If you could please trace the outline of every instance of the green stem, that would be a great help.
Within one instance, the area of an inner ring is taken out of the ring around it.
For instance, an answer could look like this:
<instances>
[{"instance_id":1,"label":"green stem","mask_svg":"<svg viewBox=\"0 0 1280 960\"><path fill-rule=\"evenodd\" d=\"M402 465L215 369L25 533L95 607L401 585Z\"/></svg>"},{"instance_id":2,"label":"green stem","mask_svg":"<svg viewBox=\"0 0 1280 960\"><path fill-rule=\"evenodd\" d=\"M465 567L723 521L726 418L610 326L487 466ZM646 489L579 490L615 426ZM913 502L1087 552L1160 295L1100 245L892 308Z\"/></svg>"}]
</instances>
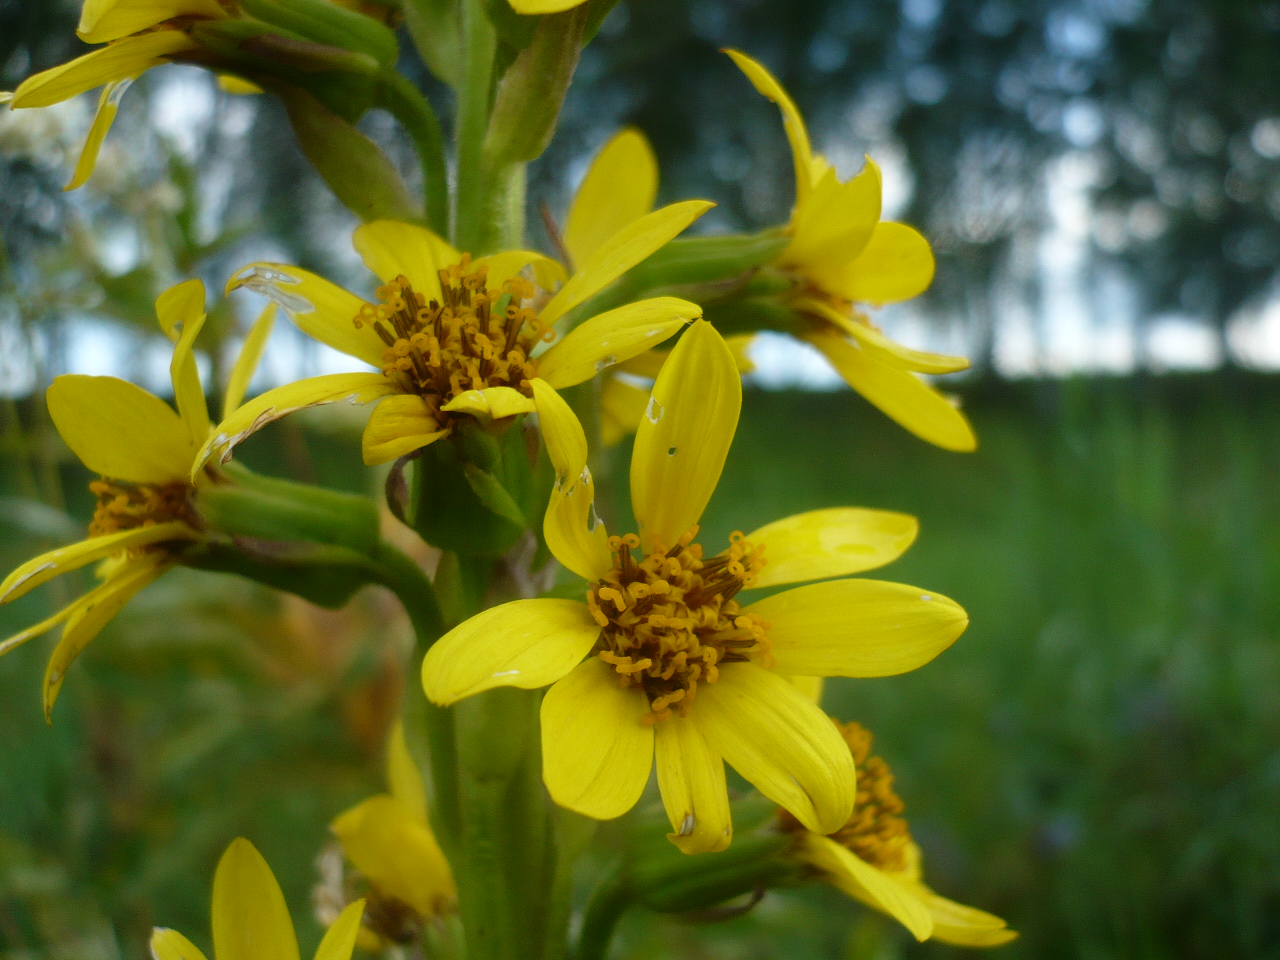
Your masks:
<instances>
[{"instance_id":1,"label":"green stem","mask_svg":"<svg viewBox=\"0 0 1280 960\"><path fill-rule=\"evenodd\" d=\"M466 61L463 83L458 98L456 141L456 202L454 228L454 245L477 256L490 252L481 246L486 232L487 182L483 150L492 102L493 72L497 43L496 33L485 12L481 0L466 0L463 6L463 37Z\"/></svg>"},{"instance_id":2,"label":"green stem","mask_svg":"<svg viewBox=\"0 0 1280 960\"><path fill-rule=\"evenodd\" d=\"M615 871L597 887L586 908L582 927L570 960L605 960L616 925L630 904L631 900L629 888L620 871Z\"/></svg>"},{"instance_id":3,"label":"green stem","mask_svg":"<svg viewBox=\"0 0 1280 960\"><path fill-rule=\"evenodd\" d=\"M409 616L420 643L425 640L427 648L443 633L444 628L440 608L432 584L420 564L383 540L374 547L373 556L381 572L381 583L397 595Z\"/></svg>"},{"instance_id":4,"label":"green stem","mask_svg":"<svg viewBox=\"0 0 1280 960\"><path fill-rule=\"evenodd\" d=\"M430 104L404 76L393 70L387 70L380 75L377 95L379 104L396 118L413 140L417 150L422 171L426 219L430 228L442 236L448 233L448 182L443 138L438 118Z\"/></svg>"}]
</instances>

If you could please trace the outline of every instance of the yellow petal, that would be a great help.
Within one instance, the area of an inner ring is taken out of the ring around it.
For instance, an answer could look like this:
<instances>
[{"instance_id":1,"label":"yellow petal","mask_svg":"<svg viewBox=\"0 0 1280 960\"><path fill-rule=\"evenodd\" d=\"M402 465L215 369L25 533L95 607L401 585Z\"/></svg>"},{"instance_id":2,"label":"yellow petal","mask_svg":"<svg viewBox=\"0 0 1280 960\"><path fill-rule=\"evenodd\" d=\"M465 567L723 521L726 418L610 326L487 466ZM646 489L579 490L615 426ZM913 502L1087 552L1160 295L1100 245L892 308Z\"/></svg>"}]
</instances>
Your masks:
<instances>
[{"instance_id":1,"label":"yellow petal","mask_svg":"<svg viewBox=\"0 0 1280 960\"><path fill-rule=\"evenodd\" d=\"M438 271L459 262L461 254L445 241L425 227L393 220L379 220L357 227L353 235L353 245L368 269L386 284L401 275L406 276L416 292L428 299L441 299Z\"/></svg>"},{"instance_id":2,"label":"yellow petal","mask_svg":"<svg viewBox=\"0 0 1280 960\"><path fill-rule=\"evenodd\" d=\"M607 377L602 384L600 400L601 408L601 440L607 446L614 446L627 436L635 433L649 401L649 391L624 382L614 377Z\"/></svg>"},{"instance_id":3,"label":"yellow petal","mask_svg":"<svg viewBox=\"0 0 1280 960\"><path fill-rule=\"evenodd\" d=\"M350 960L360 931L366 901L362 899L349 904L329 928L321 942L314 956L315 960Z\"/></svg>"},{"instance_id":4,"label":"yellow petal","mask_svg":"<svg viewBox=\"0 0 1280 960\"><path fill-rule=\"evenodd\" d=\"M652 380L656 378L662 367L670 355L670 350L652 349L618 365L617 371ZM726 338L727 343L733 338Z\"/></svg>"},{"instance_id":5,"label":"yellow petal","mask_svg":"<svg viewBox=\"0 0 1280 960\"><path fill-rule=\"evenodd\" d=\"M561 564L591 582L603 577L612 565L605 527L594 512L594 481L587 465L588 447L582 426L568 404L544 381L536 378L532 383L541 431L556 476L544 519L543 532L548 548Z\"/></svg>"},{"instance_id":6,"label":"yellow petal","mask_svg":"<svg viewBox=\"0 0 1280 960\"><path fill-rule=\"evenodd\" d=\"M926 664L949 646L967 629L968 617L961 607L947 597L907 585L867 579L848 579L811 584L785 591L747 606L745 610L769 622L770 652L779 673L809 676L879 677L904 673Z\"/></svg>"},{"instance_id":7,"label":"yellow petal","mask_svg":"<svg viewBox=\"0 0 1280 960\"><path fill-rule=\"evenodd\" d=\"M593 160L571 203L564 229L564 245L575 263L583 263L611 236L623 227L651 211L658 188L658 165L652 147L643 133L633 128L627 128L614 135Z\"/></svg>"},{"instance_id":8,"label":"yellow petal","mask_svg":"<svg viewBox=\"0 0 1280 960\"><path fill-rule=\"evenodd\" d=\"M868 157L863 171L846 183L839 183L835 169L828 170L816 184L804 203L797 206L792 222L792 241L781 257L781 263L803 270L831 265L843 266L855 260L865 248L876 230L880 218L882 185L879 167Z\"/></svg>"},{"instance_id":9,"label":"yellow petal","mask_svg":"<svg viewBox=\"0 0 1280 960\"><path fill-rule=\"evenodd\" d=\"M201 446L208 437L211 424L194 354L194 342L205 322L205 287L199 279L192 279L174 286L162 293L156 302L157 316L161 327L175 344L170 369L178 411L189 431L193 446Z\"/></svg>"},{"instance_id":10,"label":"yellow petal","mask_svg":"<svg viewBox=\"0 0 1280 960\"><path fill-rule=\"evenodd\" d=\"M511 6L517 13L529 15L536 15L556 13L581 5L586 0L510 0Z\"/></svg>"},{"instance_id":11,"label":"yellow petal","mask_svg":"<svg viewBox=\"0 0 1280 960\"><path fill-rule=\"evenodd\" d=\"M158 31L129 37L93 51L69 62L29 77L14 92L11 104L14 109L49 106L105 84L137 76L148 68L164 62L167 56L197 48L197 44L181 31L164 29Z\"/></svg>"},{"instance_id":12,"label":"yellow petal","mask_svg":"<svg viewBox=\"0 0 1280 960\"><path fill-rule=\"evenodd\" d=\"M541 728L544 781L553 800L568 809L601 820L617 818L632 808L642 794L654 761L654 727L642 721L649 712L648 700L639 690L619 687L614 669L596 657L581 663L546 693L541 710Z\"/></svg>"},{"instance_id":13,"label":"yellow petal","mask_svg":"<svg viewBox=\"0 0 1280 960\"><path fill-rule=\"evenodd\" d=\"M741 334L725 337L725 341L735 359L740 374L744 375L754 372L756 367L751 355L751 348L757 336L753 334Z\"/></svg>"},{"instance_id":14,"label":"yellow petal","mask_svg":"<svg viewBox=\"0 0 1280 960\"><path fill-rule=\"evenodd\" d=\"M807 862L824 873L838 889L850 896L897 919L920 941L928 939L933 932L933 922L929 911L921 900L895 878L864 862L844 847L827 837L809 835L804 837L802 855Z\"/></svg>"},{"instance_id":15,"label":"yellow petal","mask_svg":"<svg viewBox=\"0 0 1280 960\"><path fill-rule=\"evenodd\" d=\"M674 335L685 325L702 316L702 309L694 303L672 297L659 297L631 303L591 318L577 327L536 361L539 377L557 389L582 383L608 367L635 357Z\"/></svg>"},{"instance_id":16,"label":"yellow petal","mask_svg":"<svg viewBox=\"0 0 1280 960\"><path fill-rule=\"evenodd\" d=\"M805 696L814 703L820 705L822 700L825 678L821 677L793 676L787 676L787 680Z\"/></svg>"},{"instance_id":17,"label":"yellow petal","mask_svg":"<svg viewBox=\"0 0 1280 960\"><path fill-rule=\"evenodd\" d=\"M182 419L167 403L133 384L117 378L67 374L55 378L46 394L49 413L63 439L89 470L120 480L138 483L166 483L185 478L191 467L196 448Z\"/></svg>"},{"instance_id":18,"label":"yellow petal","mask_svg":"<svg viewBox=\"0 0 1280 960\"><path fill-rule=\"evenodd\" d=\"M151 954L154 960L206 960L204 954L182 934L175 930L157 927L153 929L150 945Z\"/></svg>"},{"instance_id":19,"label":"yellow petal","mask_svg":"<svg viewBox=\"0 0 1280 960\"><path fill-rule=\"evenodd\" d=\"M40 622L0 642L0 655L7 653L29 640L41 635L67 620L81 610L96 603L114 590L114 586L108 583L98 586Z\"/></svg>"},{"instance_id":20,"label":"yellow petal","mask_svg":"<svg viewBox=\"0 0 1280 960\"><path fill-rule=\"evenodd\" d=\"M634 514L640 525L643 549L650 550L655 542L668 547L699 520L717 484L736 429L741 405L741 383L733 356L714 327L704 321L697 321L683 336L656 380L649 406L640 422L633 451L630 478Z\"/></svg>"},{"instance_id":21,"label":"yellow petal","mask_svg":"<svg viewBox=\"0 0 1280 960\"><path fill-rule=\"evenodd\" d=\"M245 267L235 273L228 282L225 293L243 287L267 297L278 304L305 334L348 355L364 361L380 369L386 346L369 325L356 328L354 321L365 301L319 276L290 265L258 262Z\"/></svg>"},{"instance_id":22,"label":"yellow petal","mask_svg":"<svg viewBox=\"0 0 1280 960\"><path fill-rule=\"evenodd\" d=\"M892 364L917 373L944 374L966 370L970 365L967 358L915 350L894 342L873 327L833 308L830 304L817 300L806 298L793 302L795 311L802 313L813 313L826 319L855 339L864 348L874 353L879 353Z\"/></svg>"},{"instance_id":23,"label":"yellow petal","mask_svg":"<svg viewBox=\"0 0 1280 960\"><path fill-rule=\"evenodd\" d=\"M658 783L664 806L674 831L667 837L687 854L718 851L727 848L732 838L732 827L723 760L708 745L691 718L674 716L657 724L655 747Z\"/></svg>"},{"instance_id":24,"label":"yellow petal","mask_svg":"<svg viewBox=\"0 0 1280 960\"><path fill-rule=\"evenodd\" d=\"M209 458L217 456L223 463L230 458L234 447L267 424L300 409L342 401L360 404L368 403L396 392L395 386L380 373L339 373L312 378L279 387L261 394L240 407L215 428L213 434L200 450L192 468L193 475Z\"/></svg>"},{"instance_id":25,"label":"yellow petal","mask_svg":"<svg viewBox=\"0 0 1280 960\"><path fill-rule=\"evenodd\" d=\"M764 795L789 810L807 829L826 834L841 828L849 818L855 797L855 767L848 747L826 714L783 677L750 662L722 664L717 682L699 685L690 713L709 746Z\"/></svg>"},{"instance_id":26,"label":"yellow petal","mask_svg":"<svg viewBox=\"0 0 1280 960\"><path fill-rule=\"evenodd\" d=\"M299 952L293 927L282 892L269 866L248 840L239 837L231 843L222 857L215 874L212 902L212 927L215 956L219 960L299 960Z\"/></svg>"},{"instance_id":27,"label":"yellow petal","mask_svg":"<svg viewBox=\"0 0 1280 960\"><path fill-rule=\"evenodd\" d=\"M261 313L249 332L232 369L225 391L222 415L224 420L240 406L256 371L273 329L278 306L273 302L267 305Z\"/></svg>"},{"instance_id":28,"label":"yellow petal","mask_svg":"<svg viewBox=\"0 0 1280 960\"><path fill-rule=\"evenodd\" d=\"M918 892L930 913L933 920L933 939L958 946L971 947L997 947L1018 938L1019 934L1008 928L1004 920L991 914L960 904L938 895L922 885L908 883L908 887L921 887Z\"/></svg>"},{"instance_id":29,"label":"yellow petal","mask_svg":"<svg viewBox=\"0 0 1280 960\"><path fill-rule=\"evenodd\" d=\"M691 200L669 205L646 215L620 229L605 241L577 270L568 282L538 314L547 326L578 304L583 302L670 241L715 204L707 201Z\"/></svg>"},{"instance_id":30,"label":"yellow petal","mask_svg":"<svg viewBox=\"0 0 1280 960\"><path fill-rule=\"evenodd\" d=\"M474 267L485 267L487 271L487 289L492 290L501 290L503 283L530 267L536 284L544 290L550 291L567 278L564 267L554 260L538 252L525 250L509 250L479 258L474 261Z\"/></svg>"},{"instance_id":31,"label":"yellow petal","mask_svg":"<svg viewBox=\"0 0 1280 960\"><path fill-rule=\"evenodd\" d=\"M200 535L181 520L125 530L102 536L93 537L45 553L23 564L8 575L0 585L0 604L14 600L55 577L106 557L141 546L173 540L195 539Z\"/></svg>"},{"instance_id":32,"label":"yellow petal","mask_svg":"<svg viewBox=\"0 0 1280 960\"><path fill-rule=\"evenodd\" d=\"M396 719L388 738L386 772L391 794L421 823L427 823L428 814L425 790L421 772L408 749L402 719Z\"/></svg>"},{"instance_id":33,"label":"yellow petal","mask_svg":"<svg viewBox=\"0 0 1280 960\"><path fill-rule=\"evenodd\" d=\"M448 412L469 414L493 420L534 412L535 408L534 401L514 388L499 386L467 391L458 395L441 409Z\"/></svg>"},{"instance_id":34,"label":"yellow petal","mask_svg":"<svg viewBox=\"0 0 1280 960\"><path fill-rule=\"evenodd\" d=\"M435 917L457 897L449 866L425 820L419 820L394 797L382 794L370 798L340 815L333 821L331 828L340 841L349 860L378 889L408 904L424 917Z\"/></svg>"},{"instance_id":35,"label":"yellow petal","mask_svg":"<svg viewBox=\"0 0 1280 960\"><path fill-rule=\"evenodd\" d=\"M796 178L796 204L799 208L807 198L813 183L811 172L814 166L812 150L806 128L800 112L782 86L767 69L750 57L736 50L724 50L745 74L759 93L779 106L782 112L785 131L791 146Z\"/></svg>"},{"instance_id":36,"label":"yellow petal","mask_svg":"<svg viewBox=\"0 0 1280 960\"><path fill-rule=\"evenodd\" d=\"M254 83L236 75L225 73L219 73L217 79L219 88L229 94L243 96L262 94L264 89Z\"/></svg>"},{"instance_id":37,"label":"yellow petal","mask_svg":"<svg viewBox=\"0 0 1280 960\"><path fill-rule=\"evenodd\" d=\"M417 395L395 394L382 400L372 414L362 435L362 452L365 465L375 465L387 462L426 446L449 433L432 414L421 397Z\"/></svg>"},{"instance_id":38,"label":"yellow petal","mask_svg":"<svg viewBox=\"0 0 1280 960\"><path fill-rule=\"evenodd\" d=\"M967 452L976 449L977 439L965 416L942 395L915 375L877 353L862 348L843 338L822 333L812 333L804 337L824 354L844 380L855 390L892 419L920 438L948 450Z\"/></svg>"},{"instance_id":39,"label":"yellow petal","mask_svg":"<svg viewBox=\"0 0 1280 960\"><path fill-rule=\"evenodd\" d=\"M138 591L155 580L172 566L172 560L163 554L158 556L147 555L124 565L108 580L73 605L76 609L68 616L60 640L48 662L44 679L43 696L45 718L49 720L68 668L102 629Z\"/></svg>"},{"instance_id":40,"label":"yellow petal","mask_svg":"<svg viewBox=\"0 0 1280 960\"><path fill-rule=\"evenodd\" d=\"M906 225L893 222L880 222L860 255L851 262L837 265L823 265L809 272L812 280L822 289L844 299L878 305L906 300L916 296L929 287L934 273L934 258L927 240L916 230Z\"/></svg>"},{"instance_id":41,"label":"yellow petal","mask_svg":"<svg viewBox=\"0 0 1280 960\"><path fill-rule=\"evenodd\" d=\"M919 530L916 518L901 513L857 508L833 508L807 512L778 520L751 533L747 538L751 543L764 545L766 564L753 586L762 587L848 575L884 565L896 559L912 544Z\"/></svg>"},{"instance_id":42,"label":"yellow petal","mask_svg":"<svg viewBox=\"0 0 1280 960\"><path fill-rule=\"evenodd\" d=\"M134 78L127 77L108 84L103 87L93 121L77 162L72 178L64 188L64 192L77 189L89 179L93 171L104 140L117 114L119 102Z\"/></svg>"},{"instance_id":43,"label":"yellow petal","mask_svg":"<svg viewBox=\"0 0 1280 960\"><path fill-rule=\"evenodd\" d=\"M422 680L425 692L434 703L444 706L495 687L508 685L530 690L550 684L564 676L587 655L601 631L583 602L560 599L529 599L509 602L481 612L450 631L430 648L422 664Z\"/></svg>"},{"instance_id":44,"label":"yellow petal","mask_svg":"<svg viewBox=\"0 0 1280 960\"><path fill-rule=\"evenodd\" d=\"M80 39L89 44L104 43L137 33L171 19L185 16L216 19L225 17L226 13L215 0L85 0L76 33Z\"/></svg>"}]
</instances>

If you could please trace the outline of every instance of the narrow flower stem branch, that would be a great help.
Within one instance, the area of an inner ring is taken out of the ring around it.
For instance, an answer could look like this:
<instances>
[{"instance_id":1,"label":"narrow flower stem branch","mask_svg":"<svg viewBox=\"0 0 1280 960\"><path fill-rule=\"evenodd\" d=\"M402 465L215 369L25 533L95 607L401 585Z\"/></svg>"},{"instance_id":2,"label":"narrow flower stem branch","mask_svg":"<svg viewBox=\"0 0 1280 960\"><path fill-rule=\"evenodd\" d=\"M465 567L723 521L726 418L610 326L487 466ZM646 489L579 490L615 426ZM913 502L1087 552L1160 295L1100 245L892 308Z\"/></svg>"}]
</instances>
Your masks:
<instances>
[{"instance_id":1,"label":"narrow flower stem branch","mask_svg":"<svg viewBox=\"0 0 1280 960\"><path fill-rule=\"evenodd\" d=\"M631 903L631 898L628 886L619 869L606 878L596 889L587 905L578 938L569 960L606 960L616 925Z\"/></svg>"},{"instance_id":2,"label":"narrow flower stem branch","mask_svg":"<svg viewBox=\"0 0 1280 960\"><path fill-rule=\"evenodd\" d=\"M378 90L378 104L393 115L411 137L417 150L422 171L426 219L429 227L442 236L447 234L449 223L449 202L447 170L443 138L438 118L429 102L403 75L392 69L380 74Z\"/></svg>"},{"instance_id":3,"label":"narrow flower stem branch","mask_svg":"<svg viewBox=\"0 0 1280 960\"><path fill-rule=\"evenodd\" d=\"M493 70L497 44L496 33L486 14L481 0L466 0L463 5L463 29L466 58L464 79L458 98L456 133L456 188L454 230L454 243L461 249L480 255L491 252L481 247L486 228L488 178L485 168L483 147L487 131L492 98Z\"/></svg>"}]
</instances>

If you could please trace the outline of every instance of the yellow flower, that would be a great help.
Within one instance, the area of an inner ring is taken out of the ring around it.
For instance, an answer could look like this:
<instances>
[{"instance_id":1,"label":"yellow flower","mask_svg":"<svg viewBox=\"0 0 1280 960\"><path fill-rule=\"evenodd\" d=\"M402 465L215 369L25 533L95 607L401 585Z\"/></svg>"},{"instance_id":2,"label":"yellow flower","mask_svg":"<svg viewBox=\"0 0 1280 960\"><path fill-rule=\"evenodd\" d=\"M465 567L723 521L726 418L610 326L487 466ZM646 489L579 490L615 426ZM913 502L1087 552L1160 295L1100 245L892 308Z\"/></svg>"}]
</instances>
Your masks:
<instances>
[{"instance_id":1,"label":"yellow flower","mask_svg":"<svg viewBox=\"0 0 1280 960\"><path fill-rule=\"evenodd\" d=\"M101 147L117 113L119 103L128 86L146 70L200 47L186 30L193 21L226 18L229 14L217 0L85 0L76 36L85 42L107 44L76 59L28 78L13 92L12 109L44 107L61 102L98 87L102 87L95 116L67 190L77 189L91 176Z\"/></svg>"},{"instance_id":2,"label":"yellow flower","mask_svg":"<svg viewBox=\"0 0 1280 960\"><path fill-rule=\"evenodd\" d=\"M528 15L536 15L557 13L565 11L581 5L587 0L509 0L511 7L518 13Z\"/></svg>"},{"instance_id":3,"label":"yellow flower","mask_svg":"<svg viewBox=\"0 0 1280 960\"><path fill-rule=\"evenodd\" d=\"M377 943L406 943L416 938L423 922L455 909L456 891L450 868L430 829L422 778L405 744L402 723L396 722L388 741L387 776L391 793L375 795L338 816L330 826L351 863L368 881L370 888L365 926Z\"/></svg>"},{"instance_id":4,"label":"yellow flower","mask_svg":"<svg viewBox=\"0 0 1280 960\"><path fill-rule=\"evenodd\" d=\"M343 400L363 403L380 400L363 434L363 456L368 465L387 462L447 436L461 417L499 420L534 410L530 381L538 377L554 388L574 386L666 339L702 312L696 305L670 297L647 299L592 317L542 353L534 349L556 337L553 324L679 233L712 205L704 201L689 201L660 209L616 232L594 252L548 301L541 302L533 285L519 274L529 266L544 289L565 278L560 264L530 251L507 251L473 261L425 228L395 221L379 221L359 227L352 238L367 267L383 281L376 306L309 272L285 264L255 263L235 273L226 290L246 287L274 299L305 333L380 370L313 378L272 390L252 400L220 425L201 456L229 456L232 447L266 423L301 408Z\"/></svg>"},{"instance_id":5,"label":"yellow flower","mask_svg":"<svg viewBox=\"0 0 1280 960\"><path fill-rule=\"evenodd\" d=\"M69 375L57 376L47 391L48 410L61 436L86 467L102 476L89 485L98 502L87 539L43 554L15 569L0 585L0 603L12 601L61 574L100 561L98 586L45 620L1 642L0 655L64 623L61 639L48 662L44 683L44 709L48 719L70 664L133 595L173 566L186 546L202 537L202 524L192 504L196 481L190 476L197 452L210 434L210 422L193 352L193 345L205 319L205 290L200 280L190 280L169 289L155 301L160 326L175 344L170 370L178 410L131 383L114 377ZM265 311L253 329L233 369L227 388L224 411L234 410L242 398L270 332L275 310Z\"/></svg>"},{"instance_id":6,"label":"yellow flower","mask_svg":"<svg viewBox=\"0 0 1280 960\"><path fill-rule=\"evenodd\" d=\"M677 845L687 853L724 849L732 838L723 760L817 833L835 830L849 818L854 798L854 763L826 716L787 676L886 676L917 668L951 644L968 624L964 611L949 599L916 588L866 579L825 580L741 605L738 591L843 576L889 563L914 540L916 522L901 514L855 509L818 510L773 522L746 537L735 533L727 550L707 559L694 541L700 517L718 482L739 418L742 388L733 356L713 326L697 320L679 342L658 376L635 442L629 484L640 536L610 537L595 518L585 433L565 402L540 380L533 383L542 431L557 477L543 525L547 544L560 563L587 580L584 602L546 598L514 601L482 612L441 638L423 660L423 688L435 703L446 705L497 686L550 687L540 708L544 779L555 802L598 819L616 818L637 803L657 757L658 783Z\"/></svg>"},{"instance_id":7,"label":"yellow flower","mask_svg":"<svg viewBox=\"0 0 1280 960\"><path fill-rule=\"evenodd\" d=\"M852 815L843 826L825 836L812 832L783 810L779 814L783 829L793 832L797 838L796 855L842 892L900 921L918 940L935 939L955 945L970 947L995 947L1018 937L1001 918L939 896L922 882L921 852L911 837L902 802L894 791L892 774L882 758L871 755L872 735L857 723L836 724L857 766L857 794Z\"/></svg>"},{"instance_id":8,"label":"yellow flower","mask_svg":"<svg viewBox=\"0 0 1280 960\"><path fill-rule=\"evenodd\" d=\"M212 934L216 960L299 960L299 950L293 924L281 890L269 866L252 844L244 838L238 838L230 844L220 861L215 875L212 899ZM349 960L354 949L365 901L357 901L349 906L329 929L316 951L314 960ZM173 929L155 928L150 945L154 960L205 960L204 954L182 934Z\"/></svg>"},{"instance_id":9,"label":"yellow flower","mask_svg":"<svg viewBox=\"0 0 1280 960\"><path fill-rule=\"evenodd\" d=\"M593 160L573 198L564 224L563 245L571 263L584 263L607 239L619 230L651 212L658 189L658 164L645 134L628 127L611 138ZM652 350L605 372L601 387L601 432L603 442L611 447L636 430L649 398L648 390L615 374L654 379L668 354L664 351ZM726 337L744 375L754 369L748 353L753 334Z\"/></svg>"},{"instance_id":10,"label":"yellow flower","mask_svg":"<svg viewBox=\"0 0 1280 960\"><path fill-rule=\"evenodd\" d=\"M791 242L775 264L801 281L789 300L791 308L810 322L803 338L822 352L851 387L908 430L927 441L949 450L972 451L977 441L966 418L945 397L921 380L917 374L944 374L968 368L967 359L917 351L895 343L876 329L855 303L881 305L910 299L925 290L933 278L934 260L927 239L905 224L881 220L881 179L879 169L868 156L864 170L849 182L840 183L835 170L820 154L813 153L802 117L785 90L765 68L743 53L729 49L728 54L761 93L780 107L793 155L796 180L796 200L789 228Z\"/></svg>"}]
</instances>

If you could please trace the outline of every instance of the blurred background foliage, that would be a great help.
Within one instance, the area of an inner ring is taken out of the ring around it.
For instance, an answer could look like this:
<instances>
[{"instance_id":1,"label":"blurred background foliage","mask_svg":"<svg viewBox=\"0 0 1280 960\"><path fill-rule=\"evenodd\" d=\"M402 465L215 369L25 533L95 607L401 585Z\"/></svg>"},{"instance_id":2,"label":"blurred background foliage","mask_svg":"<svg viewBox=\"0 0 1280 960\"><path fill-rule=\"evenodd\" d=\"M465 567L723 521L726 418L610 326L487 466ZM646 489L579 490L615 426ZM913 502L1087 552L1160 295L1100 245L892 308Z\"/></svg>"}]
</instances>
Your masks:
<instances>
[{"instance_id":1,"label":"blurred background foliage","mask_svg":"<svg viewBox=\"0 0 1280 960\"><path fill-rule=\"evenodd\" d=\"M1273 495L1280 466L1280 385L1239 349L1232 327L1272 298L1280 228L1280 5L1219 0L861 0L624 0L585 56L556 141L531 172L530 196L559 214L590 153L622 123L642 126L658 149L664 200L702 194L718 201L709 229L755 228L784 220L791 201L789 160L774 108L757 98L716 47L741 45L773 67L806 111L819 146L848 171L869 151L885 168L893 215L922 226L936 246L940 273L916 318L922 333L973 355L978 372L956 383L983 441L975 456L928 449L848 393L749 390L738 441L708 520L708 542L795 510L848 503L908 511L922 518L920 542L884 575L957 597L973 617L967 636L930 667L899 679L830 683L827 707L869 726L896 774L932 883L945 894L999 913L1024 933L1006 957L1280 958L1280 598L1280 519ZM262 849L286 888L307 952L320 936L309 903L331 816L381 786L380 746L399 695L408 633L393 599L373 589L336 614L218 575L176 571L132 603L77 666L51 729L40 718L38 686L48 645L35 641L0 662L0 957L11 960L142 957L151 924L206 932L212 867L229 838L243 833ZM62 195L87 108L0 113L0 564L7 568L77 534L90 511L85 475L53 434L39 396L49 376L109 358L114 371L152 385L168 354L156 344L151 300L166 285L195 272L217 290L234 267L259 256L292 260L354 283L366 282L347 244L351 222L299 156L277 103L221 93L198 71L174 66L150 73L131 91L90 187ZM947 956L820 887L772 894L744 917L713 925L629 917L618 956L876 959ZM358 425L325 415L287 419L241 448L247 463L265 472L372 493L378 485L358 464ZM13 0L0 4L0 88L75 54L76 3ZM1142 331L1171 312L1202 324L1218 342L1214 372L1159 376ZM1063 339L1103 337L1116 299L1125 301L1129 346L1099 377L1053 360ZM223 365L247 319L220 304L204 336L210 366ZM67 582L0 610L0 628L24 626L74 591ZM325 360L280 332L267 376L298 376ZM371 114L361 125L412 173L411 152L389 119ZM1061 319L1062 257L1072 261L1083 328ZM1016 316L1029 327L1032 362L1001 361ZM448 96L408 54L403 67L442 105ZM1010 381L1010 371L1072 374Z\"/></svg>"}]
</instances>

